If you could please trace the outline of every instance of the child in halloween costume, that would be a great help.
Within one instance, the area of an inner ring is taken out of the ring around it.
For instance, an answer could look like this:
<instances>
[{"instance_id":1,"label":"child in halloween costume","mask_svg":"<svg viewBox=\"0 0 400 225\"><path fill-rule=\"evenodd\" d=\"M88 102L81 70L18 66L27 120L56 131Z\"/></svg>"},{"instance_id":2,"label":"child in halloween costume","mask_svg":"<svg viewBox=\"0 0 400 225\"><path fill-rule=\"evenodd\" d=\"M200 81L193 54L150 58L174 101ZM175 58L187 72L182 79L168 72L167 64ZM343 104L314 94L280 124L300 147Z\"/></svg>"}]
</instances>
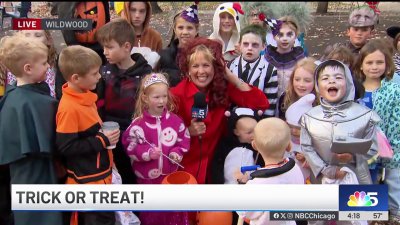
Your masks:
<instances>
[{"instance_id":1,"label":"child in halloween costume","mask_svg":"<svg viewBox=\"0 0 400 225\"><path fill-rule=\"evenodd\" d=\"M368 166L367 159L376 154L376 150L372 149L371 146L376 133L377 124L380 119L376 113L366 107L354 102L355 90L351 73L348 67L339 61L333 60L328 60L321 63L316 69L315 76L317 81L316 88L320 96L321 105L315 107L310 110L301 117L301 134L300 143L306 159L310 166L312 172L311 183L334 184L372 184ZM327 224L327 221L309 221L309 224ZM346 224L350 222L337 221L336 224ZM360 221L361 224L366 224L366 221Z\"/></svg>"},{"instance_id":2,"label":"child in halloween costume","mask_svg":"<svg viewBox=\"0 0 400 225\"><path fill-rule=\"evenodd\" d=\"M239 53L236 50L235 45L239 44L240 32L240 18L244 13L239 3L235 3L227 2L222 4L218 6L214 14L213 21L213 32L210 36L210 39L215 39L220 41L223 47L223 53L225 61L229 62L230 61L237 57Z\"/></svg>"},{"instance_id":3,"label":"child in halloween costume","mask_svg":"<svg viewBox=\"0 0 400 225\"><path fill-rule=\"evenodd\" d=\"M270 28L259 17L272 19L273 18L278 18L289 15L295 16L299 26L301 32L295 41L294 47L301 46L304 50L306 55L308 55L304 40L304 36L309 25L312 20L312 17L306 4L302 2L243 2L242 4L245 15L243 20L241 20L243 27L250 24L256 24L261 26L267 29L266 40L267 45L271 45L277 48L277 44L272 33Z\"/></svg>"},{"instance_id":4,"label":"child in halloween costume","mask_svg":"<svg viewBox=\"0 0 400 225\"><path fill-rule=\"evenodd\" d=\"M101 1L97 2L57 2L57 14L59 19L91 19L94 25L90 31L62 30L63 37L67 46L74 45L81 45L89 48L93 50L100 56L102 60L102 64L105 64L107 60L103 52L102 46L97 41L95 37L96 32L103 26L110 21L109 2L107 1ZM55 80L56 98L60 99L62 95L62 87L66 82L58 67L58 62L55 64L56 68L56 76Z\"/></svg>"},{"instance_id":5,"label":"child in halloween costume","mask_svg":"<svg viewBox=\"0 0 400 225\"><path fill-rule=\"evenodd\" d=\"M48 86L44 81L46 76L46 72L49 67L48 61L48 48L40 41L18 36L7 36L0 40L0 60L11 73L15 75L18 83L17 86L8 85L5 95L1 98L0 105L0 166L9 165L10 184L57 184L56 172L53 163L53 158L55 151L55 119L58 102L50 96L50 90ZM62 216L60 212L48 212L14 211L14 223L21 225L41 224L56 225L62 225ZM5 172L8 170L3 170L0 172ZM8 202L2 199L1 201Z\"/></svg>"},{"instance_id":6,"label":"child in halloween costume","mask_svg":"<svg viewBox=\"0 0 400 225\"><path fill-rule=\"evenodd\" d=\"M264 57L266 58L268 62L272 64L277 68L278 74L278 97L280 97L286 89L288 85L290 77L295 66L296 62L305 57L304 50L300 47L294 47L294 42L298 34L299 28L296 21L293 17L283 17L278 20L264 18L260 18L271 27L273 36L277 42L277 48L269 44L266 48Z\"/></svg>"},{"instance_id":7,"label":"child in halloween costume","mask_svg":"<svg viewBox=\"0 0 400 225\"><path fill-rule=\"evenodd\" d=\"M153 73L145 76L142 81L139 92L134 119L123 135L122 141L126 152L131 159L132 165L132 169L137 177L138 184L160 184L165 177L178 169L177 163L181 162L184 154L188 151L190 143L190 135L182 120L175 114L170 112L175 108L169 92L169 86L165 76L161 74ZM147 225L170 224L188 224L188 214L184 212L141 212L139 216L141 222Z\"/></svg>"},{"instance_id":8,"label":"child in halloween costume","mask_svg":"<svg viewBox=\"0 0 400 225\"><path fill-rule=\"evenodd\" d=\"M285 152L290 150L290 130L286 122L278 118L267 118L260 121L256 126L254 130L254 140L252 141L252 145L261 155L266 165L249 175L253 178L247 182L246 185L271 184L303 184L304 182L302 173L300 169L293 159L285 157ZM237 212L241 218L245 217L250 219L250 224L265 225L269 224L276 225L296 225L295 221L270 221L269 211L253 211L245 212Z\"/></svg>"},{"instance_id":9,"label":"child in halloween costume","mask_svg":"<svg viewBox=\"0 0 400 225\"><path fill-rule=\"evenodd\" d=\"M154 29L150 27L150 22L152 14L152 8L150 2L134 2L130 1L128 2L124 2L124 7L121 13L122 18L124 18L133 26L135 33L135 38L133 46L131 53L141 53L152 67L154 68L158 61L160 57L158 53L162 48L162 39L160 33Z\"/></svg>"},{"instance_id":10,"label":"child in halloween costume","mask_svg":"<svg viewBox=\"0 0 400 225\"><path fill-rule=\"evenodd\" d=\"M344 46L352 52L354 57L358 57L357 56L360 50L368 41L372 37L374 28L378 21L378 15L376 12L376 8L372 8L367 5L363 5L363 6L355 8L349 15L347 27L346 34L349 38L348 40L342 43L335 43L331 45L328 45L324 51L324 55L321 58L321 60L327 60L326 56L334 49L338 46Z\"/></svg>"},{"instance_id":11,"label":"child in halloween costume","mask_svg":"<svg viewBox=\"0 0 400 225\"><path fill-rule=\"evenodd\" d=\"M298 100L289 106L286 112L286 121L290 127L291 133L291 146L292 146L291 150L290 155L296 162L301 169L303 174L305 183L310 183L310 169L308 164L305 159L304 154L301 148L300 143L300 133L301 127L299 122L302 115L311 109L315 100L315 95L311 93L302 97Z\"/></svg>"},{"instance_id":12,"label":"child in halloween costume","mask_svg":"<svg viewBox=\"0 0 400 225\"><path fill-rule=\"evenodd\" d=\"M175 15L172 26L173 32L169 45L165 48L160 51L160 59L158 63L157 70L164 73L168 73L168 79L171 86L172 87L176 86L181 80L183 76L180 69L178 65L178 55L181 50L186 44L190 40L198 36L199 34L199 27L198 8L196 3L181 12Z\"/></svg>"},{"instance_id":13,"label":"child in halloween costume","mask_svg":"<svg viewBox=\"0 0 400 225\"><path fill-rule=\"evenodd\" d=\"M50 66L47 72L46 73L46 82L49 86L50 90L50 93L52 97L56 97L57 92L56 94L55 85L55 65L57 58L58 57L50 31L46 30L23 30L17 33L20 35L22 35L29 38L34 38L39 40L45 44L48 48L49 49L48 56L48 62ZM14 75L8 72L7 77L7 82L8 84L12 84L16 83L16 79Z\"/></svg>"},{"instance_id":14,"label":"child in halloween costume","mask_svg":"<svg viewBox=\"0 0 400 225\"><path fill-rule=\"evenodd\" d=\"M243 108L237 107L230 111L226 111L225 114L228 118L228 135L223 138L220 142L215 153L212 164L212 183L219 184L237 184L240 182L236 177L237 173L240 169L241 166L248 166L259 165L262 167L264 164L261 157L253 148L250 143L253 139L253 131L255 126L260 119L260 116L256 112L249 108ZM248 177L246 181L250 178Z\"/></svg>"},{"instance_id":15,"label":"child in halloween costume","mask_svg":"<svg viewBox=\"0 0 400 225\"><path fill-rule=\"evenodd\" d=\"M60 69L67 83L63 85L63 95L60 101L56 117L57 133L57 151L64 157L65 165L67 169L67 176L66 184L78 184L82 185L95 184L111 184L112 177L113 157L113 150L109 148L114 145L119 141L120 131L116 130L108 132L102 131L101 127L103 123L97 111L96 103L97 95L92 92L101 77L99 73L99 69L101 65L101 59L96 52L88 48L78 45L65 47L60 53L59 62ZM70 225L76 225L80 221L84 221L83 224L94 224L111 225L115 224L115 216L114 212L99 212L86 211L82 212L72 212Z\"/></svg>"},{"instance_id":16,"label":"child in halloween costume","mask_svg":"<svg viewBox=\"0 0 400 225\"><path fill-rule=\"evenodd\" d=\"M380 120L378 115L373 111L364 106L354 102L355 88L354 88L352 76L348 67L339 61L333 60L327 60L319 65L316 70L315 75L317 82L316 88L320 96L321 105L315 107L306 113L301 118L301 145L311 169L315 179L312 179L312 183L321 183L321 178L325 177L331 179L342 179L348 174L340 169L345 166L351 169L357 176L358 183L363 184L370 184L371 180L367 163L368 155L375 155L376 151L371 149L372 139L374 138L376 125ZM346 144L346 149L358 149L362 148L369 153L350 153L337 154L331 151L336 146L341 146ZM332 129L320 129L327 126L332 127Z\"/></svg>"},{"instance_id":17,"label":"child in halloween costume","mask_svg":"<svg viewBox=\"0 0 400 225\"><path fill-rule=\"evenodd\" d=\"M246 83L256 86L264 92L271 106L264 113L263 117L271 117L275 115L278 90L278 82L277 71L275 67L267 61L264 57L260 56L260 52L265 48L265 31L258 25L245 26L240 35L240 55L228 64L231 71Z\"/></svg>"}]
</instances>

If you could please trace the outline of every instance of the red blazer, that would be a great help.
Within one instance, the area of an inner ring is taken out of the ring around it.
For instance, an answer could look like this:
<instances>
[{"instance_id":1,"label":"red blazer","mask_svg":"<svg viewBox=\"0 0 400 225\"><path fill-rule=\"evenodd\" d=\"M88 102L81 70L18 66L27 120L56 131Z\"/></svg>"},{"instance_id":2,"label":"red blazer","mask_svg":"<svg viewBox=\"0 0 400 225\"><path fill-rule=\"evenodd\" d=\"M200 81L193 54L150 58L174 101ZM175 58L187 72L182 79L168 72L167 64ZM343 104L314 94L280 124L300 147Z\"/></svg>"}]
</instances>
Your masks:
<instances>
[{"instance_id":1,"label":"red blazer","mask_svg":"<svg viewBox=\"0 0 400 225\"><path fill-rule=\"evenodd\" d=\"M198 137L191 137L190 150L183 158L182 164L185 168L184 170L195 176L199 184L204 184L206 181L206 176L208 169L208 165L211 161L216 147L226 128L226 118L224 114L228 108L224 107L220 107L209 110L207 116L203 121L206 126L206 133L202 135L202 147L200 153L200 143ZM189 127L191 122L191 111L194 101L194 96L199 90L192 82L185 78L175 87L171 88L172 93L176 99L176 105L178 109L177 113L183 120L186 126ZM227 93L229 97L229 101L239 106L263 110L268 109L269 103L264 93L256 87L251 86L251 90L244 93L231 84L228 84ZM209 97L207 94L206 100L208 103Z\"/></svg>"}]
</instances>

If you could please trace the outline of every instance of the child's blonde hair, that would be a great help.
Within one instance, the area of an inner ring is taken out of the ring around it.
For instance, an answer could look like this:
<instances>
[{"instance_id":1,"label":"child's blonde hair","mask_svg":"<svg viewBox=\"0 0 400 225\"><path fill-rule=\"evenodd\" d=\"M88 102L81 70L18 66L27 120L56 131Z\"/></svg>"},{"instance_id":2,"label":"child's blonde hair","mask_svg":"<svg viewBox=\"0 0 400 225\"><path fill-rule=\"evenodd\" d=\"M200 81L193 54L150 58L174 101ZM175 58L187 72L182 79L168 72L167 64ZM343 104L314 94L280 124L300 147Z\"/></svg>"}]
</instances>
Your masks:
<instances>
[{"instance_id":1,"label":"child's blonde hair","mask_svg":"<svg viewBox=\"0 0 400 225\"><path fill-rule=\"evenodd\" d=\"M295 35L298 36L299 32L299 27L297 22L295 18L291 16L285 16L278 19L282 21L282 26L286 24L289 28L295 31Z\"/></svg>"},{"instance_id":2,"label":"child's blonde hair","mask_svg":"<svg viewBox=\"0 0 400 225\"><path fill-rule=\"evenodd\" d=\"M65 80L69 81L73 74L78 74L79 76L83 76L87 74L92 69L96 67L100 67L102 65L102 61L99 55L93 50L89 48L79 45L74 45L64 48L61 52L59 58L59 68Z\"/></svg>"},{"instance_id":3,"label":"child's blonde hair","mask_svg":"<svg viewBox=\"0 0 400 225\"><path fill-rule=\"evenodd\" d=\"M135 107L135 112L133 116L133 119L140 117L142 117L143 113L148 107L144 100L145 96L155 88L155 84L161 83L167 85L169 88L169 84L167 78L167 74L161 73L150 73L152 74L148 74L141 80L138 94ZM174 111L175 107L174 101L173 101L171 93L168 91L167 101L168 101L166 106L168 111Z\"/></svg>"},{"instance_id":4,"label":"child's blonde hair","mask_svg":"<svg viewBox=\"0 0 400 225\"><path fill-rule=\"evenodd\" d=\"M13 36L7 36L1 39L0 44L0 60L9 71L17 77L21 77L23 73L24 69L24 65L28 63L32 63L36 62L37 58L41 56L48 56L48 49L46 45L41 42L37 40L34 40L16 35Z\"/></svg>"},{"instance_id":5,"label":"child's blonde hair","mask_svg":"<svg viewBox=\"0 0 400 225\"><path fill-rule=\"evenodd\" d=\"M282 153L282 157L286 149L289 146L291 137L290 129L286 122L281 119L272 117L270 118L263 119L259 121L254 129L254 143L257 148L256 149L264 157L265 154L272 155L276 155Z\"/></svg>"},{"instance_id":6,"label":"child's blonde hair","mask_svg":"<svg viewBox=\"0 0 400 225\"><path fill-rule=\"evenodd\" d=\"M288 86L287 90L286 91L283 103L282 109L287 110L288 107L295 102L300 98L295 91L293 86L294 76L295 73L298 68L302 68L307 71L314 75L317 66L315 63L316 59L312 57L308 57L302 59L297 62L292 72ZM314 87L311 93L312 93L316 96L315 83L315 79L313 75L312 77L314 81ZM314 100L313 106L317 105L318 103L318 98L316 98L315 102Z\"/></svg>"},{"instance_id":7,"label":"child's blonde hair","mask_svg":"<svg viewBox=\"0 0 400 225\"><path fill-rule=\"evenodd\" d=\"M385 58L385 62L386 66L385 71L380 78L381 78L381 80L385 78L389 80L393 78L395 67L392 56L389 52L389 51L388 47L379 40L375 39L367 42L367 44L362 47L359 54L357 61L354 67L354 71L356 75L356 76L359 80L363 81L367 78L366 77L361 68L364 60L367 56L377 51L379 51L383 54Z\"/></svg>"},{"instance_id":8,"label":"child's blonde hair","mask_svg":"<svg viewBox=\"0 0 400 225\"><path fill-rule=\"evenodd\" d=\"M56 49L54 45L53 39L49 30L40 30L44 32L45 37L47 41L48 53L48 62L50 66L50 67L54 67L56 62L57 57L57 53ZM19 34L23 35L23 31L19 32L17 32L18 36Z\"/></svg>"}]
</instances>

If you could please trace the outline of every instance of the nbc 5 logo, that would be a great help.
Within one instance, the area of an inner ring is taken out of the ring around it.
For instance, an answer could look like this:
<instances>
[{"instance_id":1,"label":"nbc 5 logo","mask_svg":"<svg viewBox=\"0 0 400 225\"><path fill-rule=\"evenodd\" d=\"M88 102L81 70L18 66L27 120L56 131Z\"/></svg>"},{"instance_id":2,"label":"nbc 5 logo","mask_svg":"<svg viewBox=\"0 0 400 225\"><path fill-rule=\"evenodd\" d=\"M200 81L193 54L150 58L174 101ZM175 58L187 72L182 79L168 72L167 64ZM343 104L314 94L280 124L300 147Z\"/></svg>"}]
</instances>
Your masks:
<instances>
[{"instance_id":1,"label":"nbc 5 logo","mask_svg":"<svg viewBox=\"0 0 400 225\"><path fill-rule=\"evenodd\" d=\"M206 110L204 109L200 109L198 113L200 115L198 116L204 117L206 113L205 114Z\"/></svg>"},{"instance_id":2,"label":"nbc 5 logo","mask_svg":"<svg viewBox=\"0 0 400 225\"><path fill-rule=\"evenodd\" d=\"M376 192L369 192L365 193L364 191L359 192L357 191L353 193L355 194L350 195L347 204L350 207L372 207L377 205L378 203L379 202L377 197L375 197L379 194Z\"/></svg>"}]
</instances>

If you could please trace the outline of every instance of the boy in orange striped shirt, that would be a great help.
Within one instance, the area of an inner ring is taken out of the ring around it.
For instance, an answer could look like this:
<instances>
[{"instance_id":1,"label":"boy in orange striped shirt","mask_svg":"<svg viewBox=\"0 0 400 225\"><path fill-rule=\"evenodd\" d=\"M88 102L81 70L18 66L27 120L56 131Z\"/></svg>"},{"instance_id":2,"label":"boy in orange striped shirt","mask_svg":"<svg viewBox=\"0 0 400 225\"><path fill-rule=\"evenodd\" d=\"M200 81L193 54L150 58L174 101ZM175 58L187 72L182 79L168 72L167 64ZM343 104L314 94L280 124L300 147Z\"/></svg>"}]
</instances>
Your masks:
<instances>
[{"instance_id":1,"label":"boy in orange striped shirt","mask_svg":"<svg viewBox=\"0 0 400 225\"><path fill-rule=\"evenodd\" d=\"M67 184L111 184L111 178L113 162L112 150L106 148L118 143L120 129L111 132L103 133L100 131L102 122L98 114L96 105L97 95L90 91L95 89L100 78L99 69L101 65L101 60L97 53L90 49L85 47L76 45L77 46L70 46L62 50L59 57L59 67L61 72L67 83L63 85L62 89L63 95L60 101L56 117L57 133L56 143L59 153L64 157L67 171ZM115 217L114 212L82 212L78 215L75 211L71 218L71 224L77 224L78 220L86 225L114 225L115 221Z\"/></svg>"}]
</instances>

